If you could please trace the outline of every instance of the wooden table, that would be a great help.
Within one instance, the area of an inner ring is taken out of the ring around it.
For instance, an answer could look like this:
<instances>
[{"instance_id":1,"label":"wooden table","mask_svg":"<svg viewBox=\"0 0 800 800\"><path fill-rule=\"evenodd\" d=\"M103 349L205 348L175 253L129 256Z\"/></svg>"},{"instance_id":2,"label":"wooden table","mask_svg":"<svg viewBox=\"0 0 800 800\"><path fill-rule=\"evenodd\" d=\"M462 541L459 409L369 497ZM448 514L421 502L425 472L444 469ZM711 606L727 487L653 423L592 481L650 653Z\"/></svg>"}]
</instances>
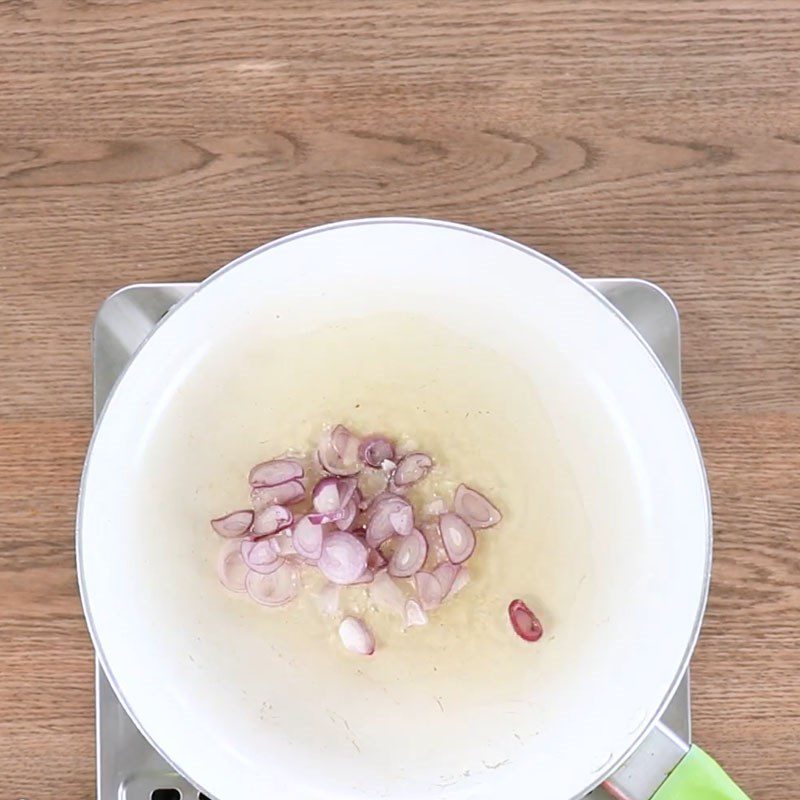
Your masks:
<instances>
[{"instance_id":1,"label":"wooden table","mask_svg":"<svg viewBox=\"0 0 800 800\"><path fill-rule=\"evenodd\" d=\"M81 462L91 430L90 329L94 312L107 293L128 282L194 280L264 241L311 224L361 215L404 214L451 218L492 229L533 245L587 276L636 275L659 281L677 300L683 319L686 400L705 451L715 505L716 558L709 612L693 667L695 735L756 798L797 798L800 773L800 269L800 8L797 0L705 2L563 1L329 2L15 2L0 3L0 683L0 794L4 798L91 798L94 791L93 658L76 591L73 544L74 509Z\"/></svg>"}]
</instances>

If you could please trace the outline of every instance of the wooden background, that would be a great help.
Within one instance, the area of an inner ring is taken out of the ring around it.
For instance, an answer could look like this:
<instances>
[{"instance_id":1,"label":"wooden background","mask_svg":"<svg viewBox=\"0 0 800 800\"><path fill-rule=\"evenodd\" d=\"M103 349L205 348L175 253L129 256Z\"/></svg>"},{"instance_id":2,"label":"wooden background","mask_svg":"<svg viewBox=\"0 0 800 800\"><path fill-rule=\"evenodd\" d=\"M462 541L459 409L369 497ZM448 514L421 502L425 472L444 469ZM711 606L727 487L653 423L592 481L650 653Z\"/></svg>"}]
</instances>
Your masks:
<instances>
[{"instance_id":1,"label":"wooden background","mask_svg":"<svg viewBox=\"0 0 800 800\"><path fill-rule=\"evenodd\" d=\"M800 356L800 3L796 0L625 2L448 0L444 2L330 0L279 2L8 0L0 3L0 798L93 798L94 786L92 655L76 591L73 544L74 507L81 463L91 429L90 328L94 311L108 293L127 282L199 279L242 252L279 235L323 221L364 215L403 214L443 217L487 227L533 245L587 276L634 275L659 281L677 300L684 325L685 396L705 451L715 503L716 558L709 612L693 667L695 735L756 798L797 798L800 775Z\"/></svg>"}]
</instances>

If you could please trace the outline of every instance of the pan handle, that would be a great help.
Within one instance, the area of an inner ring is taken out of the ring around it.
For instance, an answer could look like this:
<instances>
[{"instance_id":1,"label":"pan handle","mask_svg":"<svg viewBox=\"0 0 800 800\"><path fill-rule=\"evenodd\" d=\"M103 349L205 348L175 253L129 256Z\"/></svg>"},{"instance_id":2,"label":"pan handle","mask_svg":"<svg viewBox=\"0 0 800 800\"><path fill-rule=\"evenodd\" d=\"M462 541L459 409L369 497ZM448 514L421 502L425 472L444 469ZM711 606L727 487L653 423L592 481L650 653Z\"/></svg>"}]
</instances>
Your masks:
<instances>
[{"instance_id":1,"label":"pan handle","mask_svg":"<svg viewBox=\"0 0 800 800\"><path fill-rule=\"evenodd\" d=\"M748 800L747 795L731 780L717 763L700 748L691 744L680 734L660 720L633 754L602 786L606 793L616 800Z\"/></svg>"},{"instance_id":2,"label":"pan handle","mask_svg":"<svg viewBox=\"0 0 800 800\"><path fill-rule=\"evenodd\" d=\"M693 745L653 796L652 800L748 800L747 795L741 790L715 761L700 748Z\"/></svg>"}]
</instances>

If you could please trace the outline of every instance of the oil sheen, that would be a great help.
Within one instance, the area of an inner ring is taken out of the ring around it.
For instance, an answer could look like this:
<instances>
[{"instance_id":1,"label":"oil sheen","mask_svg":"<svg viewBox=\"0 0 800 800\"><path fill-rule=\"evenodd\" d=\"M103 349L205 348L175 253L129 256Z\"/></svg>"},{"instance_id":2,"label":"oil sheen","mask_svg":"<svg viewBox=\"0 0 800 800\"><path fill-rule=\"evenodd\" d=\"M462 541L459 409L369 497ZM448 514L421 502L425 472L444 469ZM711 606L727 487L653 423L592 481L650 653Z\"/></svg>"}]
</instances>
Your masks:
<instances>
[{"instance_id":1,"label":"oil sheen","mask_svg":"<svg viewBox=\"0 0 800 800\"><path fill-rule=\"evenodd\" d=\"M237 348L222 346L209 351L180 384L170 408L146 444L151 477L145 490L155 507L152 514L154 533L165 537L164 552L184 565L174 580L175 614L184 614L182 624L197 627L196 642L210 636L206 617L213 617L218 630L228 625L257 644L247 651L251 675L263 642L312 681L305 691L330 704L315 674L344 683L355 681L393 707L435 722L449 707L470 713L526 698L561 629L571 626L577 595L591 590L585 543L588 523L575 479L559 445L558 430L539 397L535 377L483 344L470 340L426 318L400 313L352 319L286 338L237 335ZM460 481L481 491L503 512L499 525L477 533L478 545L468 565L472 581L458 596L430 615L429 625L403 630L402 619L374 610L363 587L346 588L342 594L343 610L364 617L376 635L377 652L369 659L346 653L338 639L335 620L321 615L308 587L294 603L278 610L259 606L244 595L231 594L216 582L214 559L221 540L210 531L208 519L249 504L247 473L252 465L290 450L309 450L325 426L342 422L358 434L381 433L431 454L437 466L411 496L418 508L435 495L449 502ZM268 705L274 716L260 723L281 725L287 737L309 735L288 701L250 683L251 702ZM513 598L523 598L543 622L545 635L538 643L527 643L514 636L506 610ZM235 654L219 654L232 681L245 680L246 671ZM207 611L190 614L181 598L190 592L207 598ZM359 711L351 704L350 722L358 740Z\"/></svg>"}]
</instances>

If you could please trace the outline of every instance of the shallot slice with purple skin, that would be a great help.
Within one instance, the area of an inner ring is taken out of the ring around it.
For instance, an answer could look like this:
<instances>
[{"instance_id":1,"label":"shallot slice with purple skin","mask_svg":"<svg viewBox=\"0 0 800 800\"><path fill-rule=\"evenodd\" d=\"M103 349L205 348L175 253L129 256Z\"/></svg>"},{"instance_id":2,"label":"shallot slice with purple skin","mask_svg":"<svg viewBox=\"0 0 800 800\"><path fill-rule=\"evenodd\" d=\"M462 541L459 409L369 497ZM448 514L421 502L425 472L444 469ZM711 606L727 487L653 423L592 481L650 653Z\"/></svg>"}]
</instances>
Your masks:
<instances>
[{"instance_id":1,"label":"shallot slice with purple skin","mask_svg":"<svg viewBox=\"0 0 800 800\"><path fill-rule=\"evenodd\" d=\"M291 531L288 529L279 534L269 537L265 541L269 542L280 556L289 558L298 555L294 547L291 536Z\"/></svg>"},{"instance_id":2,"label":"shallot slice with purple skin","mask_svg":"<svg viewBox=\"0 0 800 800\"><path fill-rule=\"evenodd\" d=\"M394 500L397 496L397 495L388 491L381 491L373 497L371 499L365 507L365 516L368 521L379 511L384 502L390 499Z\"/></svg>"},{"instance_id":3,"label":"shallot slice with purple skin","mask_svg":"<svg viewBox=\"0 0 800 800\"><path fill-rule=\"evenodd\" d=\"M334 583L345 585L358 582L367 567L367 549L359 538L348 532L336 532L325 538L321 555L318 562L319 568L328 580Z\"/></svg>"},{"instance_id":4,"label":"shallot slice with purple skin","mask_svg":"<svg viewBox=\"0 0 800 800\"><path fill-rule=\"evenodd\" d=\"M284 562L275 572L266 575L251 571L247 575L245 583L247 592L256 602L269 607L277 607L287 604L297 596L300 588L300 579L298 570L292 565Z\"/></svg>"},{"instance_id":5,"label":"shallot slice with purple skin","mask_svg":"<svg viewBox=\"0 0 800 800\"><path fill-rule=\"evenodd\" d=\"M449 559L453 564L461 564L471 556L475 549L476 541L474 531L461 517L454 513L447 513L440 516L439 521L439 531Z\"/></svg>"},{"instance_id":6,"label":"shallot slice with purple skin","mask_svg":"<svg viewBox=\"0 0 800 800\"><path fill-rule=\"evenodd\" d=\"M304 476L304 469L298 461L293 459L275 459L255 465L249 473L249 483L254 488L274 487L294 480L298 480Z\"/></svg>"},{"instance_id":7,"label":"shallot slice with purple skin","mask_svg":"<svg viewBox=\"0 0 800 800\"><path fill-rule=\"evenodd\" d=\"M320 480L315 487L312 494L312 500L315 511L308 515L314 524L322 524L332 522L339 522L345 519L352 513L351 525L357 512L357 505L351 506L351 501L356 497L357 487L357 480L353 478L334 478L328 477Z\"/></svg>"},{"instance_id":8,"label":"shallot slice with purple skin","mask_svg":"<svg viewBox=\"0 0 800 800\"><path fill-rule=\"evenodd\" d=\"M450 598L454 597L465 587L470 583L470 576L468 570L465 566L461 565L459 568L451 588L448 593L447 597Z\"/></svg>"},{"instance_id":9,"label":"shallot slice with purple skin","mask_svg":"<svg viewBox=\"0 0 800 800\"><path fill-rule=\"evenodd\" d=\"M292 544L297 554L306 559L311 561L315 561L319 559L322 553L324 534L322 526L315 524L307 516L300 519L293 528L292 537Z\"/></svg>"},{"instance_id":10,"label":"shallot slice with purple skin","mask_svg":"<svg viewBox=\"0 0 800 800\"><path fill-rule=\"evenodd\" d=\"M376 548L389 539L396 533L387 516L383 516L376 515L368 524L364 535L369 546Z\"/></svg>"},{"instance_id":11,"label":"shallot slice with purple skin","mask_svg":"<svg viewBox=\"0 0 800 800\"><path fill-rule=\"evenodd\" d=\"M368 548L367 567L374 572L377 572L387 566L387 560L379 550L375 548Z\"/></svg>"},{"instance_id":12,"label":"shallot slice with purple skin","mask_svg":"<svg viewBox=\"0 0 800 800\"><path fill-rule=\"evenodd\" d=\"M438 526L438 520L426 520L421 524L421 529L426 538L428 545L429 555L434 564L450 562L442 541Z\"/></svg>"},{"instance_id":13,"label":"shallot slice with purple skin","mask_svg":"<svg viewBox=\"0 0 800 800\"><path fill-rule=\"evenodd\" d=\"M474 529L483 529L493 526L502 520L502 514L485 496L474 490L464 484L460 484L457 488L454 495L454 510L460 516Z\"/></svg>"},{"instance_id":14,"label":"shallot slice with purple skin","mask_svg":"<svg viewBox=\"0 0 800 800\"><path fill-rule=\"evenodd\" d=\"M313 518L315 524L338 521L346 517L350 511L348 507L357 490L357 480L353 478L340 478L328 477L320 480L316 485L312 493L312 501L315 511Z\"/></svg>"},{"instance_id":15,"label":"shallot slice with purple skin","mask_svg":"<svg viewBox=\"0 0 800 800\"><path fill-rule=\"evenodd\" d=\"M526 604L520 599L515 599L510 604L508 608L509 617L513 628L519 637L526 641L533 642L538 641L543 634L543 628L540 622Z\"/></svg>"},{"instance_id":16,"label":"shallot slice with purple skin","mask_svg":"<svg viewBox=\"0 0 800 800\"><path fill-rule=\"evenodd\" d=\"M414 581L418 599L423 609L427 611L437 608L441 603L443 599L443 594L441 585L436 576L431 573L423 571L419 571L414 576Z\"/></svg>"},{"instance_id":17,"label":"shallot slice with purple skin","mask_svg":"<svg viewBox=\"0 0 800 800\"><path fill-rule=\"evenodd\" d=\"M355 460L358 456L360 444L360 439L349 431L344 425L339 424L331 431L330 438L332 446L339 456L346 460Z\"/></svg>"},{"instance_id":18,"label":"shallot slice with purple skin","mask_svg":"<svg viewBox=\"0 0 800 800\"><path fill-rule=\"evenodd\" d=\"M367 543L372 547L377 547L392 536L398 531L393 522L393 517L399 526L406 526L409 513L413 527L413 510L408 501L401 497L394 495L388 495L371 508L366 533Z\"/></svg>"},{"instance_id":19,"label":"shallot slice with purple skin","mask_svg":"<svg viewBox=\"0 0 800 800\"><path fill-rule=\"evenodd\" d=\"M423 625L427 624L429 619L427 613L422 607L419 601L413 598L409 598L406 602L404 608L404 624L406 628Z\"/></svg>"},{"instance_id":20,"label":"shallot slice with purple skin","mask_svg":"<svg viewBox=\"0 0 800 800\"><path fill-rule=\"evenodd\" d=\"M219 535L228 538L238 537L248 533L252 526L254 518L254 512L250 510L239 510L231 513L222 517L211 520L212 529Z\"/></svg>"},{"instance_id":21,"label":"shallot slice with purple skin","mask_svg":"<svg viewBox=\"0 0 800 800\"><path fill-rule=\"evenodd\" d=\"M372 655L375 650L375 640L372 633L362 620L351 616L346 616L339 625L339 636L345 648L351 652L362 655Z\"/></svg>"},{"instance_id":22,"label":"shallot slice with purple skin","mask_svg":"<svg viewBox=\"0 0 800 800\"><path fill-rule=\"evenodd\" d=\"M341 520L346 516L347 512L346 508L339 508L334 511L323 513L318 513L312 512L308 514L308 517L313 524L320 525L330 523L335 523Z\"/></svg>"},{"instance_id":23,"label":"shallot slice with purple skin","mask_svg":"<svg viewBox=\"0 0 800 800\"><path fill-rule=\"evenodd\" d=\"M244 592L246 588L246 577L250 571L244 561L241 551L241 541L230 541L223 544L218 555L217 570L220 581L228 590L235 592Z\"/></svg>"},{"instance_id":24,"label":"shallot slice with purple skin","mask_svg":"<svg viewBox=\"0 0 800 800\"><path fill-rule=\"evenodd\" d=\"M240 548L242 557L248 568L256 572L263 574L270 574L275 571L284 563L284 559L279 555L271 541L267 539L263 539L256 542L248 540L242 541Z\"/></svg>"},{"instance_id":25,"label":"shallot slice with purple skin","mask_svg":"<svg viewBox=\"0 0 800 800\"><path fill-rule=\"evenodd\" d=\"M340 507L346 507L359 491L357 478L350 477L348 478L339 479L338 483L339 495L339 501Z\"/></svg>"},{"instance_id":26,"label":"shallot slice with purple skin","mask_svg":"<svg viewBox=\"0 0 800 800\"><path fill-rule=\"evenodd\" d=\"M320 480L315 486L312 493L312 502L315 510L320 513L328 513L333 512L341 508L339 482L337 478L332 477L328 477Z\"/></svg>"},{"instance_id":27,"label":"shallot slice with purple skin","mask_svg":"<svg viewBox=\"0 0 800 800\"><path fill-rule=\"evenodd\" d=\"M432 572L438 580L442 588L443 597L447 597L461 568L449 562L445 562L438 565Z\"/></svg>"},{"instance_id":28,"label":"shallot slice with purple skin","mask_svg":"<svg viewBox=\"0 0 800 800\"><path fill-rule=\"evenodd\" d=\"M339 530L345 531L358 532L352 530L359 513L359 509L362 498L361 490L356 487L350 494L349 486L343 488L344 494L340 494L340 500L344 497L347 501L334 513L335 519L331 520ZM343 479L349 481L355 481L355 479ZM358 534L363 536L363 530Z\"/></svg>"},{"instance_id":29,"label":"shallot slice with purple skin","mask_svg":"<svg viewBox=\"0 0 800 800\"><path fill-rule=\"evenodd\" d=\"M410 535L414 528L414 516L412 506L406 505L394 511L390 511L388 515L389 521L397 534L404 536Z\"/></svg>"},{"instance_id":30,"label":"shallot slice with purple skin","mask_svg":"<svg viewBox=\"0 0 800 800\"><path fill-rule=\"evenodd\" d=\"M274 573L286 563L286 559L280 557L271 563L260 565L256 568L246 561L248 568L252 571L264 575L268 575Z\"/></svg>"},{"instance_id":31,"label":"shallot slice with purple skin","mask_svg":"<svg viewBox=\"0 0 800 800\"><path fill-rule=\"evenodd\" d=\"M404 578L412 576L421 569L427 556L427 541L419 530L415 529L407 536L401 537L397 547L389 562L388 571L391 576Z\"/></svg>"},{"instance_id":32,"label":"shallot slice with purple skin","mask_svg":"<svg viewBox=\"0 0 800 800\"><path fill-rule=\"evenodd\" d=\"M337 425L332 431L323 436L317 451L317 458L322 468L330 474L340 476L352 476L361 471L361 465L358 455L360 440L342 425Z\"/></svg>"},{"instance_id":33,"label":"shallot slice with purple skin","mask_svg":"<svg viewBox=\"0 0 800 800\"><path fill-rule=\"evenodd\" d=\"M288 505L292 505L302 501L305 497L305 489L302 483L298 480L293 480L271 487L256 487L251 490L251 496L256 512L271 504Z\"/></svg>"},{"instance_id":34,"label":"shallot slice with purple skin","mask_svg":"<svg viewBox=\"0 0 800 800\"><path fill-rule=\"evenodd\" d=\"M349 530L355 520L358 510L358 504L354 496L343 509L345 516L335 522L336 526L339 530L345 531Z\"/></svg>"},{"instance_id":35,"label":"shallot slice with purple skin","mask_svg":"<svg viewBox=\"0 0 800 800\"><path fill-rule=\"evenodd\" d=\"M351 585L371 584L373 582L375 575L373 571L368 568L366 568L358 580L354 581Z\"/></svg>"},{"instance_id":36,"label":"shallot slice with purple skin","mask_svg":"<svg viewBox=\"0 0 800 800\"><path fill-rule=\"evenodd\" d=\"M381 554L387 561L387 569L388 567L388 563L391 559L397 549L403 538L393 534L389 539L386 540L377 548Z\"/></svg>"},{"instance_id":37,"label":"shallot slice with purple skin","mask_svg":"<svg viewBox=\"0 0 800 800\"><path fill-rule=\"evenodd\" d=\"M272 535L289 527L293 521L293 514L289 509L279 505L271 505L262 509L255 514L252 530L252 535L256 537Z\"/></svg>"},{"instance_id":38,"label":"shallot slice with purple skin","mask_svg":"<svg viewBox=\"0 0 800 800\"><path fill-rule=\"evenodd\" d=\"M383 436L373 434L367 437L362 440L359 449L359 457L366 465L376 469L381 468L384 462L393 460L395 453L393 443L387 438Z\"/></svg>"},{"instance_id":39,"label":"shallot slice with purple skin","mask_svg":"<svg viewBox=\"0 0 800 800\"><path fill-rule=\"evenodd\" d=\"M392 476L392 482L395 487L407 487L423 479L429 472L433 465L432 459L426 454L419 452L405 455L398 463Z\"/></svg>"}]
</instances>

